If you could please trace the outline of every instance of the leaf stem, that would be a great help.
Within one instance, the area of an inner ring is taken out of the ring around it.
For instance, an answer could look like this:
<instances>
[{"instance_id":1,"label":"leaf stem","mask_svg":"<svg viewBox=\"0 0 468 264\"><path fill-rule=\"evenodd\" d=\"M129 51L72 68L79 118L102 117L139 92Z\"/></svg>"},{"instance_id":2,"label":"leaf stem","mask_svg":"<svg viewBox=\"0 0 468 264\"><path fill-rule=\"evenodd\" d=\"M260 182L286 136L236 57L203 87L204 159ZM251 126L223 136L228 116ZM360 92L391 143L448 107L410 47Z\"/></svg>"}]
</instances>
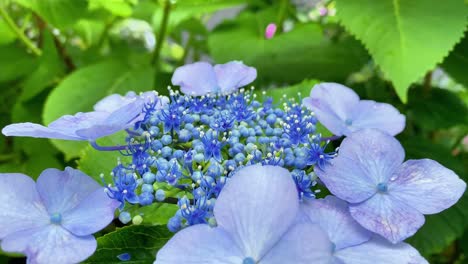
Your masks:
<instances>
[{"instance_id":1,"label":"leaf stem","mask_svg":"<svg viewBox=\"0 0 468 264\"><path fill-rule=\"evenodd\" d=\"M159 59L162 48L164 44L165 39L167 30L168 23L171 9L171 0L165 0L164 3L163 15L161 21L159 29L159 32L156 39L157 41L155 49L153 53L152 61L151 62L155 69L155 73L157 74L159 70Z\"/></svg>"},{"instance_id":2,"label":"leaf stem","mask_svg":"<svg viewBox=\"0 0 468 264\"><path fill-rule=\"evenodd\" d=\"M279 32L283 32L284 27L283 29L284 20L286 19L286 15L287 11L288 3L289 0L283 0L280 2L280 6L278 16L277 25L279 29Z\"/></svg>"},{"instance_id":3,"label":"leaf stem","mask_svg":"<svg viewBox=\"0 0 468 264\"><path fill-rule=\"evenodd\" d=\"M42 51L32 43L32 42L24 33L14 22L11 17L10 17L6 11L3 6L0 6L0 15L4 20L8 26L12 29L19 39L31 50L33 54L37 56L41 56L42 55Z\"/></svg>"}]
</instances>

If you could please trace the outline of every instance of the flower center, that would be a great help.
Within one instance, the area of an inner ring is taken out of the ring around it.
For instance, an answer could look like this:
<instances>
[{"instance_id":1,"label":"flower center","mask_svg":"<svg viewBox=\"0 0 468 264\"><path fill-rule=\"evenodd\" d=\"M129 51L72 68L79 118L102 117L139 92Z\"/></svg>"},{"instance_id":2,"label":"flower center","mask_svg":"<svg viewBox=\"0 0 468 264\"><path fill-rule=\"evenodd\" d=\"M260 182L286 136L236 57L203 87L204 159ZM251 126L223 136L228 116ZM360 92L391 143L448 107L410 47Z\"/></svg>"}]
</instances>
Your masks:
<instances>
[{"instance_id":1,"label":"flower center","mask_svg":"<svg viewBox=\"0 0 468 264\"><path fill-rule=\"evenodd\" d=\"M247 257L243 260L242 264L256 264L255 260L251 257Z\"/></svg>"},{"instance_id":2,"label":"flower center","mask_svg":"<svg viewBox=\"0 0 468 264\"><path fill-rule=\"evenodd\" d=\"M345 122L346 127L347 126L351 126L353 122L351 119L346 119Z\"/></svg>"},{"instance_id":3,"label":"flower center","mask_svg":"<svg viewBox=\"0 0 468 264\"><path fill-rule=\"evenodd\" d=\"M333 254L336 250L336 244L334 243L332 243L331 248Z\"/></svg>"},{"instance_id":4,"label":"flower center","mask_svg":"<svg viewBox=\"0 0 468 264\"><path fill-rule=\"evenodd\" d=\"M384 193L388 191L388 187L387 183L381 183L377 184L377 190L380 192Z\"/></svg>"},{"instance_id":5,"label":"flower center","mask_svg":"<svg viewBox=\"0 0 468 264\"><path fill-rule=\"evenodd\" d=\"M51 223L56 224L60 224L62 220L62 217L60 213L54 213L50 215L50 219Z\"/></svg>"}]
</instances>

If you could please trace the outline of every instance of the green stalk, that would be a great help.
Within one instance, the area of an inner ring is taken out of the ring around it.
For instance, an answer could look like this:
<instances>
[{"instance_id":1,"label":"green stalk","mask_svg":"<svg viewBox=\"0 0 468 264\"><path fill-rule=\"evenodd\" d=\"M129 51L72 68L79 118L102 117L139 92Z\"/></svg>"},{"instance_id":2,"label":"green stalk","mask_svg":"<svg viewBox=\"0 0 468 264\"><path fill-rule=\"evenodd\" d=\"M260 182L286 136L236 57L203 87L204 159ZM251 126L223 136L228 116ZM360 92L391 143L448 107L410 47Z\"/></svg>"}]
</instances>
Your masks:
<instances>
[{"instance_id":1,"label":"green stalk","mask_svg":"<svg viewBox=\"0 0 468 264\"><path fill-rule=\"evenodd\" d=\"M38 56L42 56L42 51L34 45L31 41L17 25L16 25L12 19L8 14L4 8L4 7L0 6L0 15L7 24L14 32L21 41L32 51L34 55Z\"/></svg>"},{"instance_id":2,"label":"green stalk","mask_svg":"<svg viewBox=\"0 0 468 264\"><path fill-rule=\"evenodd\" d=\"M159 33L157 35L157 41L155 49L153 53L152 61L151 62L153 66L154 64L155 69L155 73L157 74L159 70L159 59L162 48L164 44L167 30L168 23L171 9L171 0L167 0L165 1L164 2L164 6L163 15L159 29Z\"/></svg>"}]
</instances>

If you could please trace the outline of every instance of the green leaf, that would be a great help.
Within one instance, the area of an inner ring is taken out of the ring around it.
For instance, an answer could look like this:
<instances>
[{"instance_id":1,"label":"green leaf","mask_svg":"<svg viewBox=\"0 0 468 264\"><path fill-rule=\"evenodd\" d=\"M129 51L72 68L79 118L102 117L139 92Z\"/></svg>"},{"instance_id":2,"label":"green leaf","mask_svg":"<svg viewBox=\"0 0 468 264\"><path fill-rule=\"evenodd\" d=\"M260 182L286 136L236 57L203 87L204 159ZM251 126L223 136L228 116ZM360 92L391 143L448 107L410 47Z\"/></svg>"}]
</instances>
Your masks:
<instances>
[{"instance_id":1,"label":"green leaf","mask_svg":"<svg viewBox=\"0 0 468 264\"><path fill-rule=\"evenodd\" d=\"M58 82L61 76L65 74L64 64L56 48L53 38L52 34L47 30L44 34L44 42L43 55L39 59L39 64L37 68L26 78L22 84L23 90L20 100L26 101L34 97L53 84Z\"/></svg>"},{"instance_id":2,"label":"green leaf","mask_svg":"<svg viewBox=\"0 0 468 264\"><path fill-rule=\"evenodd\" d=\"M95 149L90 145L88 145L82 150L78 164L78 169L79 169L96 180L97 182L102 184L102 180L99 175L103 174L105 183L112 183L113 181L110 173L117 165L119 160L125 164L131 161L131 157L122 155L119 151L99 151ZM98 140L98 144L104 146L111 146L122 145L126 144L125 140L126 132L121 132L114 135L103 138Z\"/></svg>"},{"instance_id":3,"label":"green leaf","mask_svg":"<svg viewBox=\"0 0 468 264\"><path fill-rule=\"evenodd\" d=\"M457 204L446 210L438 214L425 216L426 221L423 227L412 237L406 240L411 244L417 248L423 255L428 256L432 254L439 253L452 243L456 239L462 235L468 224L468 211L465 209L468 208L468 193L465 192ZM401 142L405 148L408 159L419 158L428 158L433 159L455 172L466 181L468 180L465 176L467 170L466 165L462 161L451 155L450 151L441 145L436 144L419 137L417 138L409 138Z\"/></svg>"},{"instance_id":4,"label":"green leaf","mask_svg":"<svg viewBox=\"0 0 468 264\"><path fill-rule=\"evenodd\" d=\"M37 13L46 21L55 27L62 29L66 28L72 25L87 13L87 1L79 0L74 1L66 0L13 0L21 5L32 10Z\"/></svg>"},{"instance_id":5,"label":"green leaf","mask_svg":"<svg viewBox=\"0 0 468 264\"><path fill-rule=\"evenodd\" d=\"M468 75L466 74L466 70L468 67L468 35L466 34L464 38L455 47L449 55L443 62L442 67L451 77L468 89Z\"/></svg>"},{"instance_id":6,"label":"green leaf","mask_svg":"<svg viewBox=\"0 0 468 264\"><path fill-rule=\"evenodd\" d=\"M12 44L5 46L0 46L0 83L12 81L16 80L33 71L36 66L38 61L32 54L28 54L24 48L17 45Z\"/></svg>"},{"instance_id":7,"label":"green leaf","mask_svg":"<svg viewBox=\"0 0 468 264\"><path fill-rule=\"evenodd\" d=\"M212 32L208 40L208 45L212 55L217 63L224 63L231 60L241 60L246 64L257 68L259 81L289 82L290 83L299 82L307 78L325 80L345 80L349 74L360 69L367 60L367 54L359 42L350 37L346 37L335 41L327 38L319 25L315 23L303 24L297 24L293 30L286 33L278 34L273 38L268 40L264 39L264 30L267 24L276 18L269 13L263 12L258 14L246 13L238 19L222 25Z\"/></svg>"},{"instance_id":8,"label":"green leaf","mask_svg":"<svg viewBox=\"0 0 468 264\"><path fill-rule=\"evenodd\" d=\"M131 16L132 12L132 7L131 0L89 0L89 9L91 10L104 9L114 15L123 17L127 17Z\"/></svg>"},{"instance_id":9,"label":"green leaf","mask_svg":"<svg viewBox=\"0 0 468 264\"><path fill-rule=\"evenodd\" d=\"M10 44L16 40L16 35L11 29L5 22L3 19L0 19L0 37L1 35L0 41L0 45Z\"/></svg>"},{"instance_id":10,"label":"green leaf","mask_svg":"<svg viewBox=\"0 0 468 264\"><path fill-rule=\"evenodd\" d=\"M392 0L337 0L337 14L344 26L360 40L362 41L384 73L393 83L399 96L403 102L407 102L407 91L411 83L415 82L429 70L433 69L449 52L458 40L462 37L466 24L467 7L462 1L456 0L441 1L437 0L414 0L410 1Z\"/></svg>"},{"instance_id":11,"label":"green leaf","mask_svg":"<svg viewBox=\"0 0 468 264\"><path fill-rule=\"evenodd\" d=\"M50 94L45 104L43 119L44 123L47 124L64 115L80 112L91 111L94 104L106 96L115 93L124 94L128 91L133 91L137 92L151 90L154 76L152 68L148 66L141 68L132 68L125 64L119 61L111 60L113 61L104 61L80 69L67 76ZM86 142L79 142L56 140L52 140L55 146L65 153L67 159L79 156L80 152L87 144Z\"/></svg>"},{"instance_id":12,"label":"green leaf","mask_svg":"<svg viewBox=\"0 0 468 264\"><path fill-rule=\"evenodd\" d=\"M420 126L428 130L433 130L451 127L460 124L468 124L468 106L455 94L445 89L433 88L428 92L421 87L417 87L409 91L408 117Z\"/></svg>"},{"instance_id":13,"label":"green leaf","mask_svg":"<svg viewBox=\"0 0 468 264\"><path fill-rule=\"evenodd\" d=\"M148 226L134 225L132 226L124 227L98 238L98 246L96 251L90 258L82 263L95 264L100 263L111 264L116 263L120 264L124 262L118 260L117 256L124 253L129 253L132 258L124 263L139 264L153 263L156 257L157 251L164 246L167 241L171 238L173 234L167 230L166 226Z\"/></svg>"},{"instance_id":14,"label":"green leaf","mask_svg":"<svg viewBox=\"0 0 468 264\"><path fill-rule=\"evenodd\" d=\"M129 212L133 216L137 215L141 215L143 219L143 224L150 225L166 225L169 219L174 216L176 212L179 208L176 204L168 204L154 203L147 206L143 206L127 204L125 206L125 210Z\"/></svg>"}]
</instances>

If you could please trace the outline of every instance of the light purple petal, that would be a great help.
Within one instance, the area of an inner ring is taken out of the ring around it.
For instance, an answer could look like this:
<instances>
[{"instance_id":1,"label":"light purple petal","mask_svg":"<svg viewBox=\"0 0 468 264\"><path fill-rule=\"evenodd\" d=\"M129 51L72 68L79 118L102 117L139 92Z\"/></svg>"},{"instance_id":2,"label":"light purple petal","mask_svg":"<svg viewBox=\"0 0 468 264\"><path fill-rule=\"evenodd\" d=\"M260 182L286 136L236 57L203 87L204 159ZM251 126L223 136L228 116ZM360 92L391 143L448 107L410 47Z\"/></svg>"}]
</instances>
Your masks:
<instances>
[{"instance_id":1,"label":"light purple petal","mask_svg":"<svg viewBox=\"0 0 468 264\"><path fill-rule=\"evenodd\" d=\"M302 203L300 208L308 215L311 222L316 223L327 233L330 239L335 245L337 250L351 246L357 245L369 240L372 234L372 233L360 226L351 216L349 212L348 204L344 201L330 195L323 199L311 200Z\"/></svg>"},{"instance_id":2,"label":"light purple petal","mask_svg":"<svg viewBox=\"0 0 468 264\"><path fill-rule=\"evenodd\" d=\"M93 108L95 111L108 112L112 112L127 104L129 100L137 95L133 94L134 96L130 98L130 97L123 96L119 94L112 94L102 99L95 104Z\"/></svg>"},{"instance_id":3,"label":"light purple petal","mask_svg":"<svg viewBox=\"0 0 468 264\"><path fill-rule=\"evenodd\" d=\"M344 139L340 147L338 157L331 160L329 165L324 167L322 171L320 168L315 169L317 174L331 192L342 199L353 203L360 202L368 198L377 191L377 185L380 183L386 183L402 163L404 159L404 151L400 143L393 137L383 132L373 129L365 129L356 132Z\"/></svg>"},{"instance_id":4,"label":"light purple petal","mask_svg":"<svg viewBox=\"0 0 468 264\"><path fill-rule=\"evenodd\" d=\"M280 167L270 166L252 165L240 169L227 183L223 189L215 205L214 212L218 225L223 228L229 233L245 255L258 260L275 244L291 225L295 219L298 212L299 203L295 184L289 172L285 169Z\"/></svg>"},{"instance_id":5,"label":"light purple petal","mask_svg":"<svg viewBox=\"0 0 468 264\"><path fill-rule=\"evenodd\" d=\"M450 207L458 201L465 191L466 187L466 183L457 176L453 171L446 168L434 160L425 159L419 160L409 160L405 162L395 174L394 179L389 185L389 191L391 194L415 209L424 214L434 214L444 210Z\"/></svg>"},{"instance_id":6,"label":"light purple petal","mask_svg":"<svg viewBox=\"0 0 468 264\"><path fill-rule=\"evenodd\" d=\"M58 225L51 224L45 227L25 230L14 233L2 240L1 246L4 251L9 252L20 252L25 254L28 258L28 263L34 264L43 263L78 263L84 260L93 254L96 249L97 245L96 239L92 236L76 237L69 232Z\"/></svg>"},{"instance_id":7,"label":"light purple petal","mask_svg":"<svg viewBox=\"0 0 468 264\"><path fill-rule=\"evenodd\" d=\"M381 238L376 237L370 241L360 245L346 248L335 253L335 257L342 261L342 263L349 264L376 264L380 263L393 264L428 264L428 262L421 256L417 250L408 244L404 243L392 244Z\"/></svg>"},{"instance_id":8,"label":"light purple petal","mask_svg":"<svg viewBox=\"0 0 468 264\"><path fill-rule=\"evenodd\" d=\"M63 171L55 169L47 169L43 171L37 180L37 189L42 200L46 208L50 214L59 213L63 213L75 207L88 196L96 190L101 188L101 186L91 178L82 172L72 168L68 167Z\"/></svg>"},{"instance_id":9,"label":"light purple petal","mask_svg":"<svg viewBox=\"0 0 468 264\"><path fill-rule=\"evenodd\" d=\"M389 104L385 103L378 103L374 101L366 100L361 100L354 109L350 117L353 123L347 127L353 132L362 129L368 128L372 128L380 130L394 136L398 134L404 130L406 118L396 108Z\"/></svg>"},{"instance_id":10,"label":"light purple petal","mask_svg":"<svg viewBox=\"0 0 468 264\"><path fill-rule=\"evenodd\" d=\"M411 236L424 224L424 215L388 194L382 194L378 193L368 200L358 204L350 204L350 212L353 218L364 227L373 232L379 234L388 240L393 243L398 243Z\"/></svg>"},{"instance_id":11,"label":"light purple petal","mask_svg":"<svg viewBox=\"0 0 468 264\"><path fill-rule=\"evenodd\" d=\"M297 224L292 227L286 232L278 243L260 260L259 264L275 264L294 263L299 264L322 263L329 263L332 256L332 244L328 238L326 233L317 225L309 223L300 223L302 224Z\"/></svg>"},{"instance_id":12,"label":"light purple petal","mask_svg":"<svg viewBox=\"0 0 468 264\"><path fill-rule=\"evenodd\" d=\"M75 134L68 131L62 131L49 128L38 124L32 123L26 122L28 123L20 123L12 124L7 126L2 129L2 133L6 136L20 136L25 137L44 138L48 138L70 140L84 140Z\"/></svg>"},{"instance_id":13,"label":"light purple petal","mask_svg":"<svg viewBox=\"0 0 468 264\"><path fill-rule=\"evenodd\" d=\"M351 131L346 126L346 121L353 110L359 102L359 96L351 89L338 83L321 83L314 86L311 91L310 96L304 99L302 104L314 112L320 122L331 132L336 135L348 135Z\"/></svg>"},{"instance_id":14,"label":"light purple petal","mask_svg":"<svg viewBox=\"0 0 468 264\"><path fill-rule=\"evenodd\" d=\"M213 68L209 63L203 62L196 62L196 63L184 65L176 69L173 75L171 80L173 85L180 86L182 92L188 95L194 95L196 96L203 95L214 92L218 89L216 75Z\"/></svg>"},{"instance_id":15,"label":"light purple petal","mask_svg":"<svg viewBox=\"0 0 468 264\"><path fill-rule=\"evenodd\" d=\"M217 83L221 93L231 93L239 88L244 86L254 81L257 76L257 72L255 68L244 65L241 61L233 61L223 64L219 64L214 66L214 70L217 78Z\"/></svg>"},{"instance_id":16,"label":"light purple petal","mask_svg":"<svg viewBox=\"0 0 468 264\"><path fill-rule=\"evenodd\" d=\"M1 239L10 234L20 230L43 226L49 223L49 216L41 201L37 191L35 182L29 177L23 174L15 173L2 173L0 176L0 239Z\"/></svg>"},{"instance_id":17,"label":"light purple petal","mask_svg":"<svg viewBox=\"0 0 468 264\"><path fill-rule=\"evenodd\" d=\"M62 226L75 235L79 236L90 235L106 227L114 218L114 211L121 203L111 198L104 192L105 188L99 188L92 193L71 210L67 211L62 214Z\"/></svg>"},{"instance_id":18,"label":"light purple petal","mask_svg":"<svg viewBox=\"0 0 468 264\"><path fill-rule=\"evenodd\" d=\"M179 264L183 263L192 264L216 264L220 263L233 264L241 264L244 258L239 248L235 245L234 241L230 238L229 234L220 228L213 228L203 224L191 226L182 230L175 234L157 254L155 264Z\"/></svg>"}]
</instances>

